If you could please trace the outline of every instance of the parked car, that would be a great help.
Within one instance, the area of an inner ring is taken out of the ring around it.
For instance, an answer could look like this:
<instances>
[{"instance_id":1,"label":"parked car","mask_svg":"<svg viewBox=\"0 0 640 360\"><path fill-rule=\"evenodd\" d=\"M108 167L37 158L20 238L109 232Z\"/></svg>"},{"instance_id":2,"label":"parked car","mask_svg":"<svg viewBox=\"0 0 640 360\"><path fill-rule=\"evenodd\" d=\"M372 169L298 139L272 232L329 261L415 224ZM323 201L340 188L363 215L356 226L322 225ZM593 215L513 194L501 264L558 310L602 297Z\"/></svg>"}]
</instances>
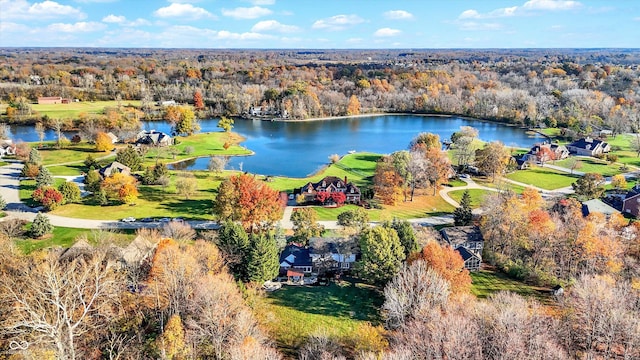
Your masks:
<instances>
[{"instance_id":1,"label":"parked car","mask_svg":"<svg viewBox=\"0 0 640 360\"><path fill-rule=\"evenodd\" d=\"M120 221L125 222L131 223L129 222L135 222L136 220L136 218L132 217L126 217L128 218L124 218Z\"/></svg>"},{"instance_id":2,"label":"parked car","mask_svg":"<svg viewBox=\"0 0 640 360\"><path fill-rule=\"evenodd\" d=\"M163 223L167 223L171 221L171 219L166 217L164 218L162 218L158 220L159 222Z\"/></svg>"},{"instance_id":3,"label":"parked car","mask_svg":"<svg viewBox=\"0 0 640 360\"><path fill-rule=\"evenodd\" d=\"M149 217L145 218L144 218L139 221L146 223L152 222L156 221L152 218Z\"/></svg>"}]
</instances>

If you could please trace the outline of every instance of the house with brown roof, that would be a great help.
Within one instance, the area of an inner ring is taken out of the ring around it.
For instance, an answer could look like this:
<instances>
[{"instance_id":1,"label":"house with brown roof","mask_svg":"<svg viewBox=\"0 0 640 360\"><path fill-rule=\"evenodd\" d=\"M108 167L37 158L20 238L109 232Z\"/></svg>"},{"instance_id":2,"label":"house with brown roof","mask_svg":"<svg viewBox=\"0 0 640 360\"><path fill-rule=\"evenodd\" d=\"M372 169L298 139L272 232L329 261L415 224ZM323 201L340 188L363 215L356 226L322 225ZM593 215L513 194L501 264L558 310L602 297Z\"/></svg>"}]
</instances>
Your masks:
<instances>
[{"instance_id":1,"label":"house with brown roof","mask_svg":"<svg viewBox=\"0 0 640 360\"><path fill-rule=\"evenodd\" d=\"M119 162L115 161L110 164L98 170L99 174L103 177L101 178L106 178L110 176L114 173L118 172L126 175L130 175L131 171L130 167L127 166Z\"/></svg>"},{"instance_id":2,"label":"house with brown roof","mask_svg":"<svg viewBox=\"0 0 640 360\"><path fill-rule=\"evenodd\" d=\"M310 182L296 192L304 196L306 202L315 202L318 198L318 194L323 192L330 195L330 194L339 192L345 194L346 198L345 202L348 203L358 204L361 200L361 193L360 189L346 178L342 179L334 176L327 176L315 183Z\"/></svg>"},{"instance_id":3,"label":"house with brown roof","mask_svg":"<svg viewBox=\"0 0 640 360\"><path fill-rule=\"evenodd\" d=\"M545 143L541 144L536 144L530 149L528 153L524 154L521 159L527 161L535 162L544 164L546 161L560 160L564 159L568 157L570 153L568 149L564 145Z\"/></svg>"}]
</instances>

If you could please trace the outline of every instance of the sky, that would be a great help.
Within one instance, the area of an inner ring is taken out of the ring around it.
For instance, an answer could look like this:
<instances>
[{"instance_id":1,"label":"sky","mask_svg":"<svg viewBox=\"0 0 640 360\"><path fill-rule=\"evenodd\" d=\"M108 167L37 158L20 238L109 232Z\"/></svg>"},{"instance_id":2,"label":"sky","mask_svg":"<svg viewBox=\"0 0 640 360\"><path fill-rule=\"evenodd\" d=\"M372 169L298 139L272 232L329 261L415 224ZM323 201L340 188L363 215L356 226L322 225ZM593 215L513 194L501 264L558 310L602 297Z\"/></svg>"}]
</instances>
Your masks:
<instances>
[{"instance_id":1,"label":"sky","mask_svg":"<svg viewBox=\"0 0 640 360\"><path fill-rule=\"evenodd\" d=\"M334 0L42 0L0 0L0 47L103 47L152 48L299 48L304 49L475 48L640 48L640 0Z\"/></svg>"}]
</instances>

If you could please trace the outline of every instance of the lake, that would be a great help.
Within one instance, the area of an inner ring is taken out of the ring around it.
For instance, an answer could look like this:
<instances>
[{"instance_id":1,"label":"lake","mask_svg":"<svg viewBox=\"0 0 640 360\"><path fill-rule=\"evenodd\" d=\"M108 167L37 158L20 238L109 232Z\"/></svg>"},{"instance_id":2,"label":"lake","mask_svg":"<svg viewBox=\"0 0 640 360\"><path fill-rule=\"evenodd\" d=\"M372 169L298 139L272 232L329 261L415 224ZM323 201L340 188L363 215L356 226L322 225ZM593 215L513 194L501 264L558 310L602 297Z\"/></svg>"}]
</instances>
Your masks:
<instances>
[{"instance_id":1,"label":"lake","mask_svg":"<svg viewBox=\"0 0 640 360\"><path fill-rule=\"evenodd\" d=\"M387 154L396 151L406 149L411 139L421 132L431 132L439 135L441 140L449 139L452 133L459 130L461 126L471 126L479 130L479 138L485 141L499 140L507 145L527 148L545 139L541 135L527 133L522 129L491 122L453 117L442 117L407 115L383 115L377 116L316 121L286 122L236 119L233 131L247 138L242 145L255 152L254 156L232 157L228 167L232 169L241 170L264 175L279 175L293 177L304 177L318 170L329 162L328 157L332 154L344 155L353 150ZM147 131L152 129L170 133L170 125L164 121L143 122L143 126ZM217 127L218 119L200 120L202 132L221 131ZM183 165L188 169L206 169L209 158L200 158ZM31 126L30 129L18 129L23 141L38 141L37 136ZM55 134L48 132L47 139L55 139Z\"/></svg>"}]
</instances>

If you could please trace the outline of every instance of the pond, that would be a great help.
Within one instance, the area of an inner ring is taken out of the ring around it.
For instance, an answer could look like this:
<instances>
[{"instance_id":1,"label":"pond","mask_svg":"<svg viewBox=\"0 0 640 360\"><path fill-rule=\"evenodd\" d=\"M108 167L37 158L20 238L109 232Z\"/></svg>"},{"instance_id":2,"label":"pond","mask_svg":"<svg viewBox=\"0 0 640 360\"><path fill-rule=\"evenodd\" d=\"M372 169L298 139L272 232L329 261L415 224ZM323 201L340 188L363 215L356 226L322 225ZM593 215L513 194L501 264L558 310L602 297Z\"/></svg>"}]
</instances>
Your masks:
<instances>
[{"instance_id":1,"label":"pond","mask_svg":"<svg viewBox=\"0 0 640 360\"><path fill-rule=\"evenodd\" d=\"M337 119L320 121L278 122L236 119L233 131L247 138L242 145L255 152L254 156L232 157L227 166L231 169L241 170L264 175L279 175L293 177L304 177L318 170L329 162L328 157L332 154L344 155L353 150L386 154L396 151L406 149L411 139L421 132L431 132L439 135L441 140L449 139L452 133L459 130L461 126L471 126L479 130L479 138L485 141L499 140L509 146L528 147L544 139L541 135L528 133L522 129L491 122L453 117L443 117L408 115L383 115L379 116ZM37 141L38 139L32 127L12 127L24 141ZM209 158L199 158L176 167L194 170L207 168ZM170 125L164 121L143 122L143 128L147 130L153 129L170 133ZM217 126L218 119L201 119L201 132L221 131ZM55 139L53 132L47 132L47 139Z\"/></svg>"}]
</instances>

